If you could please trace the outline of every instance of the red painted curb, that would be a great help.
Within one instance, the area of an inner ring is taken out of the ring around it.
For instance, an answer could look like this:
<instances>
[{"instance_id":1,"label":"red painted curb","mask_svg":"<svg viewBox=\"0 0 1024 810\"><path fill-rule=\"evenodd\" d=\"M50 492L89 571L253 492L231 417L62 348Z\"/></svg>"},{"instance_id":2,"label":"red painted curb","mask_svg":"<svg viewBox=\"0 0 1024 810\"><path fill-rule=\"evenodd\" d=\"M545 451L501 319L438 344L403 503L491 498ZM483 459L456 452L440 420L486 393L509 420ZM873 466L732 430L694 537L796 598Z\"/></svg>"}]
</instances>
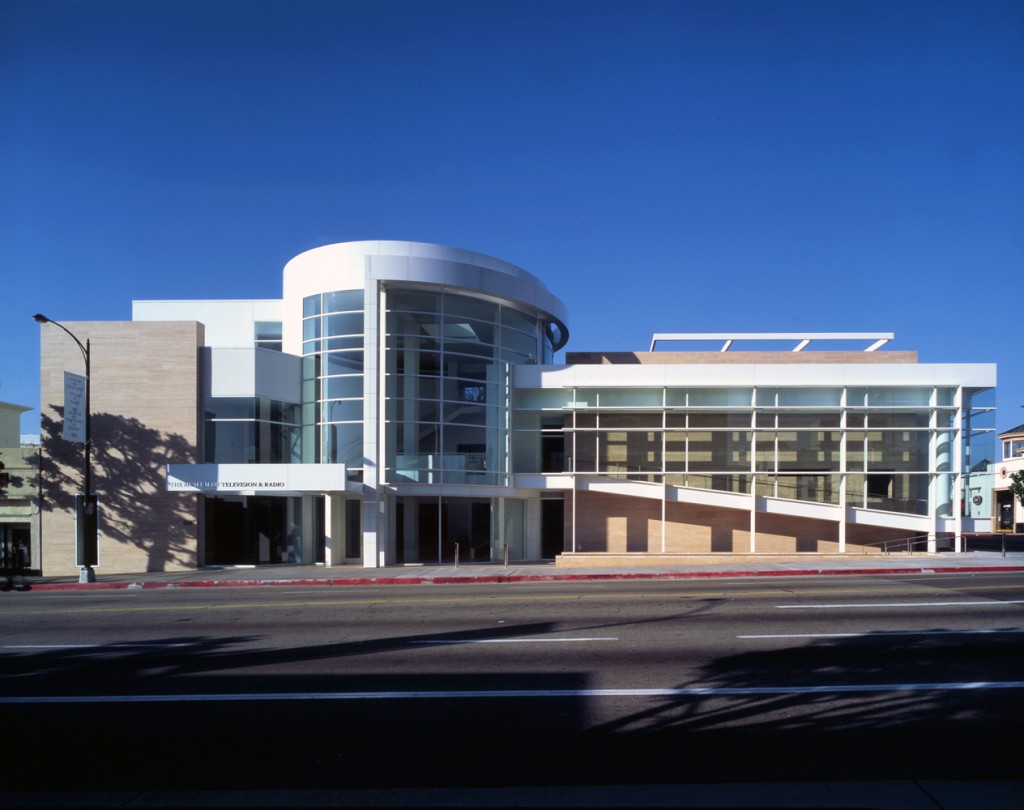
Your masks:
<instances>
[{"instance_id":1,"label":"red painted curb","mask_svg":"<svg viewBox=\"0 0 1024 810\"><path fill-rule=\"evenodd\" d=\"M652 573L637 572L598 574L508 575L413 577L356 577L329 579L257 580L198 580L174 582L144 581L140 582L56 583L30 584L32 590L68 591L73 590L167 589L181 588L329 586L451 584L495 584L525 582L557 582L623 580L677 580L690 579L844 575L857 576L915 574L937 574L1011 572L1024 571L1024 566L995 566L929 567L923 566L914 568L856 569L810 569L788 570L658 572Z\"/></svg>"}]
</instances>

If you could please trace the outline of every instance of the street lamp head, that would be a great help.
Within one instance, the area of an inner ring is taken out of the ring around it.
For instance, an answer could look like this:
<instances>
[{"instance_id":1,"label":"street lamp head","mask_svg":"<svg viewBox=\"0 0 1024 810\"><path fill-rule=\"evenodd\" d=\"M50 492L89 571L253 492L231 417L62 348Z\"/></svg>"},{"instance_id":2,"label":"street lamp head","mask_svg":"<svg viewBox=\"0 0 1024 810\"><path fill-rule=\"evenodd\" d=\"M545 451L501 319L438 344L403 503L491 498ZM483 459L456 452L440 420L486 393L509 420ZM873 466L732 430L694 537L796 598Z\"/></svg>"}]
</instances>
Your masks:
<instances>
[{"instance_id":1,"label":"street lamp head","mask_svg":"<svg viewBox=\"0 0 1024 810\"><path fill-rule=\"evenodd\" d=\"M44 314L37 313L32 316L34 321L39 322L37 323L43 324L48 323L50 319L48 319Z\"/></svg>"}]
</instances>

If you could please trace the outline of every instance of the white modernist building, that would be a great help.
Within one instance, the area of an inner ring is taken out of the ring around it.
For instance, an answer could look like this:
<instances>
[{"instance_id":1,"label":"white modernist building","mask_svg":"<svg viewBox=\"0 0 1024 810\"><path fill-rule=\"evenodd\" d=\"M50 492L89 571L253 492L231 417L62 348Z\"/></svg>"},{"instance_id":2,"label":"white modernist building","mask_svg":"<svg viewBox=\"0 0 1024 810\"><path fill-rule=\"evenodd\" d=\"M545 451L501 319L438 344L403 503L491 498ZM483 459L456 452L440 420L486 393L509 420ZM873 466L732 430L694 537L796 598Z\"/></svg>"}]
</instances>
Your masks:
<instances>
[{"instance_id":1,"label":"white modernist building","mask_svg":"<svg viewBox=\"0 0 1024 810\"><path fill-rule=\"evenodd\" d=\"M565 562L624 554L642 562L667 554L850 552L916 536L929 546L956 545L966 532L991 530L991 504L975 504L968 494L986 484L981 459L991 459L995 367L982 364L918 364L915 353L884 350L892 334L655 335L649 351L567 355L565 365L551 362L568 338L567 308L536 277L513 265L478 253L415 242L373 241L329 245L303 253L284 268L283 297L272 301L135 301L132 323L69 323L93 348L94 455L100 504L101 568L290 563L366 565L558 558ZM63 505L74 488L75 450L59 440L59 374L74 362L73 346L43 331L44 439L54 466L50 536L57 545L72 535ZM127 462L162 471L129 499L119 489ZM713 351L658 351L658 342L718 341ZM742 351L744 343L769 339L784 349ZM138 450L104 454L102 444L115 438Z\"/></svg>"}]
</instances>

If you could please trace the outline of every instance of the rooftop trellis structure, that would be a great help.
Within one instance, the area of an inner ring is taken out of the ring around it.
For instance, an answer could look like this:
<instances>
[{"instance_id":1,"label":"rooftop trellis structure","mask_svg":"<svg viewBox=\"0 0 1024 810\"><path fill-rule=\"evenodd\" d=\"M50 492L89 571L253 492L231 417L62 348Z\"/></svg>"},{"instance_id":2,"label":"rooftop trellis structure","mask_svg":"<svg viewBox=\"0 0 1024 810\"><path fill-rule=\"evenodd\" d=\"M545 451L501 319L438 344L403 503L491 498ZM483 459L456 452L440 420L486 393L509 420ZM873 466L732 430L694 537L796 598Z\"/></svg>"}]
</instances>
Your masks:
<instances>
[{"instance_id":1,"label":"rooftop trellis structure","mask_svg":"<svg viewBox=\"0 0 1024 810\"><path fill-rule=\"evenodd\" d=\"M649 351L654 352L659 342L677 342L724 341L720 351L727 352L736 341L798 341L792 352L801 352L813 341L873 341L863 351L872 352L881 348L894 338L894 333L863 333L859 332L841 333L807 333L803 332L789 333L654 333Z\"/></svg>"}]
</instances>

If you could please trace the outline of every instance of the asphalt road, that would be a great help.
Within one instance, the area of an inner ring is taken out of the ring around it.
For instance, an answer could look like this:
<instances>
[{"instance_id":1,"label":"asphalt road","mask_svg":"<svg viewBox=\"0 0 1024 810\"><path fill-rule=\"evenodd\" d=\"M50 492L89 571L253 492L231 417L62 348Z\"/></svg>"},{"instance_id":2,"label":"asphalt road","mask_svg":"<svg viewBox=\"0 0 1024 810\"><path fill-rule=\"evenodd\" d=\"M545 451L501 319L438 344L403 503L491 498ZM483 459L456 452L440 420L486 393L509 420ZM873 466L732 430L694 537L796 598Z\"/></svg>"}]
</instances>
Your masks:
<instances>
[{"instance_id":1,"label":"asphalt road","mask_svg":"<svg viewBox=\"0 0 1024 810\"><path fill-rule=\"evenodd\" d=\"M0 593L0 701L5 729L2 761L7 790L195 789L637 784L824 780L1021 779L1024 775L1021 721L1024 716L1024 575L995 573L973 575L779 578L673 582L626 582L334 588L250 588Z\"/></svg>"}]
</instances>

